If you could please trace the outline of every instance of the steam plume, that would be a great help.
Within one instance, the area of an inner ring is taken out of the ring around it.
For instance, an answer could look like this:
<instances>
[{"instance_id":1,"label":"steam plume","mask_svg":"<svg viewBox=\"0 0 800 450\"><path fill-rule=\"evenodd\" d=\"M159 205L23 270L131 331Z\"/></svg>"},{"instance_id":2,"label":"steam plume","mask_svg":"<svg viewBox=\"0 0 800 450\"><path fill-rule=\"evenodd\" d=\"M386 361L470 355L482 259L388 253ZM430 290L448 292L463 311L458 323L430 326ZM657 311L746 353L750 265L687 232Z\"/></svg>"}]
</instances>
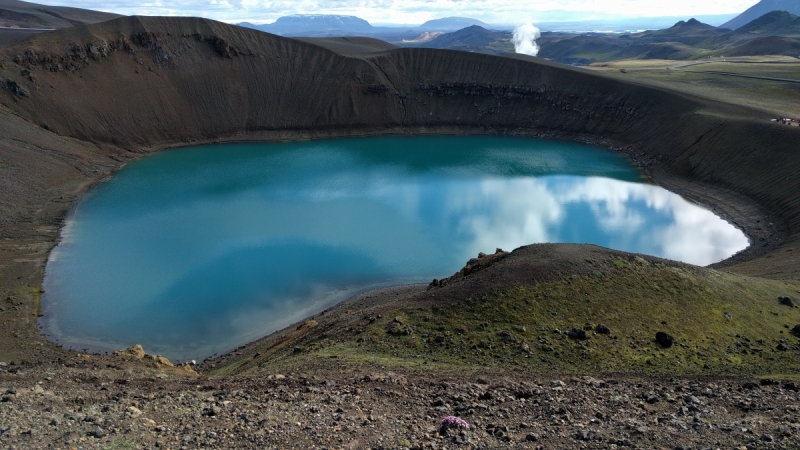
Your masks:
<instances>
[{"instance_id":1,"label":"steam plume","mask_svg":"<svg viewBox=\"0 0 800 450\"><path fill-rule=\"evenodd\" d=\"M540 48L536 41L541 35L540 31L530 20L526 23L517 25L514 30L512 41L515 47L515 52L532 56L537 56L539 52Z\"/></svg>"}]
</instances>

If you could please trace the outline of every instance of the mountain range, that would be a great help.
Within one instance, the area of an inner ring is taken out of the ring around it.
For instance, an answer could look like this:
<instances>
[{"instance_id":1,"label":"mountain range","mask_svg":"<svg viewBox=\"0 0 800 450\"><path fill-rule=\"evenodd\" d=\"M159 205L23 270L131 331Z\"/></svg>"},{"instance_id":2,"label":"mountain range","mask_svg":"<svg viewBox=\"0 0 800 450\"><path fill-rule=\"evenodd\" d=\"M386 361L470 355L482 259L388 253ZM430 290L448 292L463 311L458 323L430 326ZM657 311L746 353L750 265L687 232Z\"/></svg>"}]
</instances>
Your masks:
<instances>
[{"instance_id":1,"label":"mountain range","mask_svg":"<svg viewBox=\"0 0 800 450\"><path fill-rule=\"evenodd\" d=\"M393 42L400 42L404 40L418 40L422 34L433 32L451 32L471 26L480 26L486 28L499 28L475 19L459 17L451 17L432 20L417 26L396 27L392 26L374 26L365 20L354 16L330 15L294 15L281 17L272 24L259 25L246 22L238 24L241 26L288 37L325 37L358 36L374 37Z\"/></svg>"},{"instance_id":2,"label":"mountain range","mask_svg":"<svg viewBox=\"0 0 800 450\"><path fill-rule=\"evenodd\" d=\"M431 20L419 25L400 25L392 24L374 25L360 18L352 16L303 14L282 17L270 24L256 24L248 22L238 23L242 26L289 37L318 37L361 36L372 37L393 42L425 40L423 33L438 33L453 32L476 25L489 30L500 31L511 31L516 27L512 24L486 23L476 19L463 17L450 17ZM594 30L598 32L619 32L635 30L658 29L668 27L682 18L675 17L646 17L632 19L628 18L561 22L547 22L537 23L538 27L543 30L573 33ZM700 16L708 23L719 24L733 17L729 15Z\"/></svg>"},{"instance_id":3,"label":"mountain range","mask_svg":"<svg viewBox=\"0 0 800 450\"><path fill-rule=\"evenodd\" d=\"M541 48L538 56L564 63L580 65L622 59L665 59L682 60L721 55L739 56L773 54L800 56L800 18L785 11L772 11L735 30L715 27L695 20L681 21L666 29L623 34L587 33L577 35L573 33L544 32L537 41ZM491 31L478 26L472 26L455 32L444 34L428 42L413 44L413 46L467 51L501 55L515 52L509 31Z\"/></svg>"},{"instance_id":4,"label":"mountain range","mask_svg":"<svg viewBox=\"0 0 800 450\"><path fill-rule=\"evenodd\" d=\"M800 47L800 20L792 11L800 11L800 2L784 0L763 0L726 24L735 30L712 26L694 19L679 22L665 29L620 34L616 33L593 32L581 33L552 31L544 32L538 42L542 48L539 56L570 64L585 64L620 59L692 59L717 55L779 54L796 56ZM245 22L238 25L288 37L329 38L339 36L362 36L380 39L400 46L448 49L500 55L514 52L511 30L507 26L487 24L479 20L462 17L450 17L428 21L418 26L397 27L374 26L360 17L337 15L308 14L281 17L272 24L260 25ZM43 6L16 0L0 0L0 46L9 46L42 31L36 29L50 28L54 29L101 22L121 16L76 8ZM745 23L739 23L760 11L768 12ZM789 11L772 11L777 7L786 7Z\"/></svg>"}]
</instances>

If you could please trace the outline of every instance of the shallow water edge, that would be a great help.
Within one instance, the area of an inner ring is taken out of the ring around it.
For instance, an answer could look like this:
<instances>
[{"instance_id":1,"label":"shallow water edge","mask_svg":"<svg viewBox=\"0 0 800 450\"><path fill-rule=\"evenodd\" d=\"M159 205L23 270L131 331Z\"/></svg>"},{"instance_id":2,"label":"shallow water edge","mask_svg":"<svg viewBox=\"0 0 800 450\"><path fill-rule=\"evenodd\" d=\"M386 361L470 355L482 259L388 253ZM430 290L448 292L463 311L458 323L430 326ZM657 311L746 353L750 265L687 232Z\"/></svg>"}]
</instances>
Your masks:
<instances>
[{"instance_id":1,"label":"shallow water edge","mask_svg":"<svg viewBox=\"0 0 800 450\"><path fill-rule=\"evenodd\" d=\"M61 231L63 232L61 233L65 233L68 231L65 229ZM339 301L343 298L339 297L338 297L336 301Z\"/></svg>"}]
</instances>

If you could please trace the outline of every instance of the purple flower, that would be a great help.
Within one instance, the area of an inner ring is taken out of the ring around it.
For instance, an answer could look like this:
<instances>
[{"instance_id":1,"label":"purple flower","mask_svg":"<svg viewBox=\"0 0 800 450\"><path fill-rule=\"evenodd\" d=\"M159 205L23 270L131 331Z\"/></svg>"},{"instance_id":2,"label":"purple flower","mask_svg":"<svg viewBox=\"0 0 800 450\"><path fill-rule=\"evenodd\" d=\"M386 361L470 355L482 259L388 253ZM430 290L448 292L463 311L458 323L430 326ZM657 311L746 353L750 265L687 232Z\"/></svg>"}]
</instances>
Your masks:
<instances>
[{"instance_id":1,"label":"purple flower","mask_svg":"<svg viewBox=\"0 0 800 450\"><path fill-rule=\"evenodd\" d=\"M469 430L471 429L469 424L464 420L459 417L453 416L447 416L441 420L438 426L438 430L441 432L451 428L463 428Z\"/></svg>"}]
</instances>

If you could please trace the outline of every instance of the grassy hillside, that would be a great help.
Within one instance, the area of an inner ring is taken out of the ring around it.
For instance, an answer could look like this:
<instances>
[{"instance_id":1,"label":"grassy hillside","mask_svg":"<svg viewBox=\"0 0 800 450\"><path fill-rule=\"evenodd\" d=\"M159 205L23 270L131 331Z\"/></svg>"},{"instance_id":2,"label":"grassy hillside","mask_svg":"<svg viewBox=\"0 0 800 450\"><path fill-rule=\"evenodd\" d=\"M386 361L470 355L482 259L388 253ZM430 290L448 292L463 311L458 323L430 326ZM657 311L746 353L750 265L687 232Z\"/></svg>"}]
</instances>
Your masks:
<instances>
[{"instance_id":1,"label":"grassy hillside","mask_svg":"<svg viewBox=\"0 0 800 450\"><path fill-rule=\"evenodd\" d=\"M451 33L447 33L423 44L417 45L420 47L446 49L500 55L514 52L514 46L511 40L511 33L502 31L491 31L477 25L474 25Z\"/></svg>"},{"instance_id":2,"label":"grassy hillside","mask_svg":"<svg viewBox=\"0 0 800 450\"><path fill-rule=\"evenodd\" d=\"M415 294L395 305L382 304L367 308L344 305L314 319L314 327L299 327L288 343L280 340L277 352L270 341L247 349L228 362L220 361L214 373L260 374L284 370L298 370L321 358L349 365L372 365L418 370L437 368L450 371L473 371L514 368L543 373L729 374L800 376L800 336L791 330L800 323L800 309L781 304L778 299L783 296L799 297L800 283L758 279L590 247L570 246L570 251L554 250L545 245L521 249L481 270ZM514 263L514 259L527 258L527 264L539 268L543 273L524 275L524 268ZM668 348L655 342L658 331L674 336L674 344ZM578 339L569 335L575 329L583 330L587 337ZM502 273L505 278L494 286L484 284Z\"/></svg>"}]
</instances>

